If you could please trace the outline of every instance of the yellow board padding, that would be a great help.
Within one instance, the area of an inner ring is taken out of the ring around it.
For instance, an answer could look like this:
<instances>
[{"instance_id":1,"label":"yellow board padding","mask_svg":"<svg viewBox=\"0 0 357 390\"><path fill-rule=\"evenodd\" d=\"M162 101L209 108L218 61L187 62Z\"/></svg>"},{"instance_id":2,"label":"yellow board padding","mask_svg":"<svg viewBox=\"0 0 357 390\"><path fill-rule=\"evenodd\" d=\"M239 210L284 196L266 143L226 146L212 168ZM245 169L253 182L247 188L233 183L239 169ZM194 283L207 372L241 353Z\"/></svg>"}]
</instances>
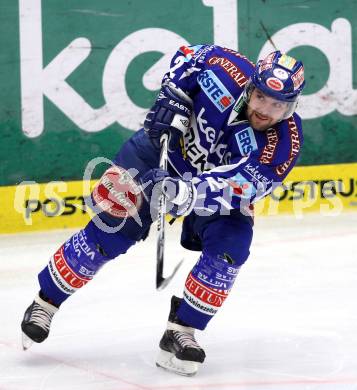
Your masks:
<instances>
[{"instance_id":1,"label":"yellow board padding","mask_svg":"<svg viewBox=\"0 0 357 390\"><path fill-rule=\"evenodd\" d=\"M80 181L60 182L56 181L44 184L40 184L33 182L24 182L20 185L0 187L0 233L8 233L27 232L41 230L82 227L90 220L85 203L84 198L89 195L96 181L84 182ZM255 205L255 215L269 215L292 214L299 217L308 212L317 212L330 215L335 215L348 210L357 210L357 163L346 164L298 167L294 168L283 184L276 187L271 195L262 200Z\"/></svg>"},{"instance_id":2,"label":"yellow board padding","mask_svg":"<svg viewBox=\"0 0 357 390\"><path fill-rule=\"evenodd\" d=\"M288 214L293 214L298 217L302 216L305 212L318 212L324 215L337 215L344 211L357 211L357 163L350 163L348 164L326 165L299 167L295 167L288 176L282 185L275 188L270 196L257 203L255 210L255 214L269 215Z\"/></svg>"},{"instance_id":3,"label":"yellow board padding","mask_svg":"<svg viewBox=\"0 0 357 390\"><path fill-rule=\"evenodd\" d=\"M84 226L90 219L87 209L85 205L84 197L89 195L96 181L87 182L77 181L63 182L56 181L42 184L29 182L16 186L0 187L0 216L1 220L0 233L6 233L27 232L41 230L71 228Z\"/></svg>"}]
</instances>

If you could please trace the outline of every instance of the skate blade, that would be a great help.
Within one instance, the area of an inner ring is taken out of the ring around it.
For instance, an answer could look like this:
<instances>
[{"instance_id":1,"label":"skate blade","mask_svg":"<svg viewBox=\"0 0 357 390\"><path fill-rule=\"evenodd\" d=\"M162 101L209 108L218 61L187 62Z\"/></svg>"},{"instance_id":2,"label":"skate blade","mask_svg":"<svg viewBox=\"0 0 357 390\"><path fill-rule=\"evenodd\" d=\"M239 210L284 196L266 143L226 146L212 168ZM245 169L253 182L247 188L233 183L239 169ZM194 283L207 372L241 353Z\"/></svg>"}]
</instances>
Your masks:
<instances>
[{"instance_id":1,"label":"skate blade","mask_svg":"<svg viewBox=\"0 0 357 390\"><path fill-rule=\"evenodd\" d=\"M156 360L156 365L162 368L180 375L187 376L192 376L196 374L198 370L200 363L191 361L187 361L181 360L176 358L174 354L161 349Z\"/></svg>"},{"instance_id":2,"label":"skate blade","mask_svg":"<svg viewBox=\"0 0 357 390\"><path fill-rule=\"evenodd\" d=\"M24 351L25 351L31 347L34 342L33 340L29 338L26 334L22 332L22 346Z\"/></svg>"}]
</instances>

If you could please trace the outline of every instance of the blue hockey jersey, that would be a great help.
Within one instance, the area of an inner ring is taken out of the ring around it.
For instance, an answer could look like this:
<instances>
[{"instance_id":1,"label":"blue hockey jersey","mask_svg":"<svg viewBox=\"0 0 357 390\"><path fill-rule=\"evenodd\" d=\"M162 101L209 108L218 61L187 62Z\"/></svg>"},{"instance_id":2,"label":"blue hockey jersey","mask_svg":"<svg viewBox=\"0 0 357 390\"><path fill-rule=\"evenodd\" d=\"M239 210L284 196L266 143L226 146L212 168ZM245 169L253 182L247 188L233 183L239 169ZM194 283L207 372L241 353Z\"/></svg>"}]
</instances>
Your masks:
<instances>
[{"instance_id":1,"label":"blue hockey jersey","mask_svg":"<svg viewBox=\"0 0 357 390\"><path fill-rule=\"evenodd\" d=\"M197 202L196 211L200 208L213 210L238 208L251 204L269 194L275 185L279 185L296 163L303 141L301 118L295 113L289 118L280 122L266 131L258 131L251 127L248 121L239 115L240 107L234 107L253 71L255 66L250 60L238 52L214 45L182 46L172 59L169 72L164 76L164 81L171 81L193 99L193 113L189 130L185 135L180 149L169 151L169 162L180 176L193 176L201 202Z\"/></svg>"}]
</instances>

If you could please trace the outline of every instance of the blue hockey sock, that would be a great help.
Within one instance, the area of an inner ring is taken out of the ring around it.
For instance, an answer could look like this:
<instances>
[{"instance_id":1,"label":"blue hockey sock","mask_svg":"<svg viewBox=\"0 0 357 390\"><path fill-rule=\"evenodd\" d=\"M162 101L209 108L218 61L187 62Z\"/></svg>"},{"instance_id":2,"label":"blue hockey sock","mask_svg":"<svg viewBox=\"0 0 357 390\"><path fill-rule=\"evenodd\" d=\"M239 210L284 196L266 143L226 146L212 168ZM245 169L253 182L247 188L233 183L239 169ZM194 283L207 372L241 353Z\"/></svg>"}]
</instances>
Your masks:
<instances>
[{"instance_id":1,"label":"blue hockey sock","mask_svg":"<svg viewBox=\"0 0 357 390\"><path fill-rule=\"evenodd\" d=\"M188 325L197 329L203 330L219 309L229 294L238 273L240 265L236 266L230 263L230 259L228 255L213 258L203 253L193 269L188 276L185 283L183 298L177 312L177 317Z\"/></svg>"},{"instance_id":2,"label":"blue hockey sock","mask_svg":"<svg viewBox=\"0 0 357 390\"><path fill-rule=\"evenodd\" d=\"M127 238L119 232L115 233L107 233L97 228L95 224L91 221L86 227L75 234L60 247L51 258L47 266L39 273L38 277L42 293L57 306L61 304L71 295L89 282L103 265L120 254L123 254L136 242Z\"/></svg>"}]
</instances>

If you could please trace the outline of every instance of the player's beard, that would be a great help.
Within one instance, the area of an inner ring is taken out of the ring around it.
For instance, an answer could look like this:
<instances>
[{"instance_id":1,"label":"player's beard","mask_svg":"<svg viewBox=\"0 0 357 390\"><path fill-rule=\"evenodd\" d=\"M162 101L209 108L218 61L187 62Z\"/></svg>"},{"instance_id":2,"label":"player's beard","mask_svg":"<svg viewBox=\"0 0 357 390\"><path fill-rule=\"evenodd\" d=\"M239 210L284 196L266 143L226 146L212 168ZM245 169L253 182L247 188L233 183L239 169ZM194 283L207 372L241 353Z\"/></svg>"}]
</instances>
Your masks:
<instances>
[{"instance_id":1,"label":"player's beard","mask_svg":"<svg viewBox=\"0 0 357 390\"><path fill-rule=\"evenodd\" d=\"M263 115L258 112L254 110L248 106L246 111L246 115L249 122L252 128L258 131L265 131L270 128L278 122L268 116Z\"/></svg>"}]
</instances>

